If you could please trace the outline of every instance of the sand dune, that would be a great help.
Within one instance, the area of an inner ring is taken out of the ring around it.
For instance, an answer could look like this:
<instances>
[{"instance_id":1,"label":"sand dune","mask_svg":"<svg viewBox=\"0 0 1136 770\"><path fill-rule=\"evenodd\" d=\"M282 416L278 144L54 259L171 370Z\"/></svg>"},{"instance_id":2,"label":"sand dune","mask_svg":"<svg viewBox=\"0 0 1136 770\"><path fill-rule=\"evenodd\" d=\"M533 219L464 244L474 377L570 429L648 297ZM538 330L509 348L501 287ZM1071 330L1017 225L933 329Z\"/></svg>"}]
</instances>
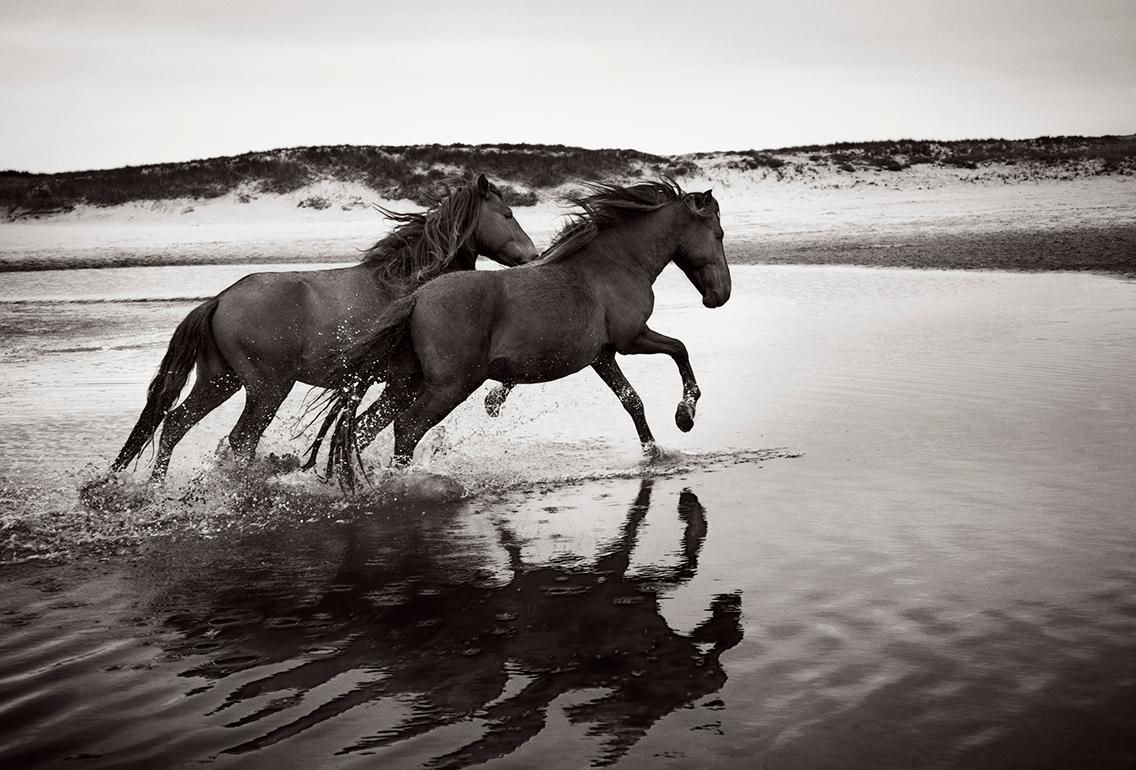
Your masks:
<instances>
[{"instance_id":1,"label":"sand dune","mask_svg":"<svg viewBox=\"0 0 1136 770\"><path fill-rule=\"evenodd\" d=\"M738 262L837 263L1026 269L1087 269L1132 272L1136 267L1136 177L1123 173L1081 173L1076 166L1032 168L1025 164L987 164L971 169L925 164L894 171L861 167L853 172L786 154L779 168L738 168L742 156L724 153L699 161L697 172L679 178L687 189L712 188L721 201L731 257ZM402 210L420 208L408 199L386 199L361 183L326 178L285 194L263 194L247 185L216 198L137 201L114 206L79 205L65 214L0 223L0 271L103 266L212 263L348 261L386 232L388 225L370 204ZM539 245L546 244L561 222L564 211L554 200L573 186L568 183L544 191L537 205L518 207L518 218Z\"/></svg>"}]
</instances>

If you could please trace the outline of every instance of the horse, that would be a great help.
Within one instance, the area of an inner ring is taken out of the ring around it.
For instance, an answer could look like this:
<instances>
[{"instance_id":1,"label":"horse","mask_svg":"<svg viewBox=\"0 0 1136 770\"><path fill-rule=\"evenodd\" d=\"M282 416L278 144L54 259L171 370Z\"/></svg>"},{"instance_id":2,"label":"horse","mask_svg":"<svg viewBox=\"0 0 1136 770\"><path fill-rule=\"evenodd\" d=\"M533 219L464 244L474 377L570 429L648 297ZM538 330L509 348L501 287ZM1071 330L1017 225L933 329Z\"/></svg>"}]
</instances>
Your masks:
<instances>
[{"instance_id":1,"label":"horse","mask_svg":"<svg viewBox=\"0 0 1136 770\"><path fill-rule=\"evenodd\" d=\"M247 395L244 410L228 437L230 446L239 459L251 459L265 429L296 382L327 388L340 383L328 377L334 363L393 301L435 277L453 271L472 271L479 254L510 267L534 260L539 254L497 189L481 174L421 213L397 213L378 207L380 212L396 223L395 229L365 252L359 264L337 269L259 273L246 276L190 312L175 331L148 391L145 407L111 468L115 473L127 467L162 429L152 471L153 480L164 478L174 447L190 428L243 387ZM192 390L180 405L172 409L195 365L197 376Z\"/></svg>"},{"instance_id":2,"label":"horse","mask_svg":"<svg viewBox=\"0 0 1136 770\"><path fill-rule=\"evenodd\" d=\"M389 305L367 333L356 337L340 362L337 376L346 383L331 397L327 422L338 420L328 458L328 473L337 472L348 487L354 485L354 462L359 459L359 436L355 416L363 393L371 383L384 378L388 385L375 406L379 418L366 432L380 430L393 420L395 435L393 466L409 464L420 438L488 379L498 380L507 389L518 383L545 382L562 378L590 366L617 396L634 423L645 452L655 447L641 400L620 369L615 354L667 354L675 360L683 383L683 396L676 410L676 423L686 431L692 426L700 393L684 343L647 327L654 303L653 281L672 260L700 293L707 309L722 306L731 296L731 278L724 251L719 207L711 192L686 193L671 179L624 186L591 183L585 193L568 199L580 207L541 258L515 270L445 275Z\"/></svg>"}]
</instances>

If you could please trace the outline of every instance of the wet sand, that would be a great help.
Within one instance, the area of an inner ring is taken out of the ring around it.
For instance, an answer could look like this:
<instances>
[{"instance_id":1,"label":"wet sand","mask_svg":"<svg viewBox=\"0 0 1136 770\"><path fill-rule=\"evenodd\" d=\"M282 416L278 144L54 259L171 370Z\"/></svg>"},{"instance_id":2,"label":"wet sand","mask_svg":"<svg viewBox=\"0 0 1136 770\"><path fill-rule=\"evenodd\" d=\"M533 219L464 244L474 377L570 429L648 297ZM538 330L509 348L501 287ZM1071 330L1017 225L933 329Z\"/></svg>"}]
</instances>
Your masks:
<instances>
[{"instance_id":1,"label":"wet sand","mask_svg":"<svg viewBox=\"0 0 1136 770\"><path fill-rule=\"evenodd\" d=\"M1037 272L1044 271L1085 271L1136 275L1136 224L1110 224L1101 226L1081 225L1046 230L1016 229L982 232L933 233L914 228L898 232L827 235L795 233L772 237L767 233L743 234L726 238L733 264L842 265L936 269L975 269ZM246 265L254 261L299 268L317 255L328 262L353 263L372 232L364 234L304 237L270 246L249 247L233 240L162 248L92 247L80 255L63 260L54 253L21 253L0 256L0 273L74 269L209 265Z\"/></svg>"},{"instance_id":2,"label":"wet sand","mask_svg":"<svg viewBox=\"0 0 1136 770\"><path fill-rule=\"evenodd\" d=\"M299 475L234 477L216 468L211 452L239 412L239 396L188 436L164 490L128 484L93 508L78 501L79 484L106 464L133 422L148 377L175 323L193 304L176 299L232 280L232 266L139 275L111 270L65 289L45 274L6 288L0 300L0 427L4 596L0 605L0 764L21 766L140 767L204 760L221 766L488 766L875 767L1130 766L1136 759L1136 422L1136 283L1103 276L765 266L736 268L734 300L707 312L679 273L661 278L654 327L686 340L704 393L694 431L683 435L669 421L681 387L668 359L629 358L623 363L669 456L654 466L639 461L630 422L610 394L587 373L547 386L518 388L495 421L472 398L427 445L421 468L460 481L470 495L448 503L430 502L415 480L353 500ZM269 430L265 452L296 451L286 418ZM285 418L299 415L302 392L287 403Z\"/></svg>"}]
</instances>

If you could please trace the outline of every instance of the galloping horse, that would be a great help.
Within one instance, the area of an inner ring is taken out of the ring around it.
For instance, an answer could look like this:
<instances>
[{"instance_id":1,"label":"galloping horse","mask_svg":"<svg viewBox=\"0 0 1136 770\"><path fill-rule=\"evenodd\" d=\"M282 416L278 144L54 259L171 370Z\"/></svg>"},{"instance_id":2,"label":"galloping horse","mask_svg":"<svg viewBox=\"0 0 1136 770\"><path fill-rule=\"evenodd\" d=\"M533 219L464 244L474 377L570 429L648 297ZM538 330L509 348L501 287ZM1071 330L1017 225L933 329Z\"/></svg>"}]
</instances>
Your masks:
<instances>
[{"instance_id":1,"label":"galloping horse","mask_svg":"<svg viewBox=\"0 0 1136 770\"><path fill-rule=\"evenodd\" d=\"M645 450L653 443L641 401L619 368L614 354L668 354L676 361L683 381L683 396L675 416L680 428L689 429L700 393L683 343L646 327L654 304L653 283L667 263L675 262L701 294L704 306L714 309L730 299L731 281L723 247L718 204L710 192L685 194L672 179L629 186L591 185L590 194L571 199L582 209L558 235L542 258L516 270L446 275L393 303L347 350L336 375L345 382L330 408L338 420L328 461L329 472L337 468L350 485L359 447L354 415L369 384L384 378L388 386L375 406L379 418L365 433L371 435L393 419L395 434L394 464L408 464L421 437L489 378L507 386L555 380L591 366L618 397L634 423Z\"/></svg>"},{"instance_id":2,"label":"galloping horse","mask_svg":"<svg viewBox=\"0 0 1136 770\"><path fill-rule=\"evenodd\" d=\"M135 459L163 426L152 474L156 480L165 475L174 446L196 422L244 387L247 393L244 410L228 438L238 456L251 459L261 436L296 381L326 388L341 384L328 375L356 339L373 327L373 322L392 301L442 273L473 269L479 254L512 267L534 259L538 253L495 187L482 174L425 212L402 214L381 210L399 226L365 253L360 264L338 269L251 274L191 311L178 327L149 387L146 405L111 469L118 472ZM171 410L196 364L196 383L181 405Z\"/></svg>"}]
</instances>

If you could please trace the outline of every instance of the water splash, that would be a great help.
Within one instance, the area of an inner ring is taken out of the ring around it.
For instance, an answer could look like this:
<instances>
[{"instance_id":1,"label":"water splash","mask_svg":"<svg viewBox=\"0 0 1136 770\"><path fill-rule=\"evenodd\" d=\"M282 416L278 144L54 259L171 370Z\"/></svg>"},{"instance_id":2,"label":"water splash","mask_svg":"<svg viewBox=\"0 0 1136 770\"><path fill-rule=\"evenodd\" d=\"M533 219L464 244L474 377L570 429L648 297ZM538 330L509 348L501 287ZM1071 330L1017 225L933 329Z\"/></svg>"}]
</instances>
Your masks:
<instances>
[{"instance_id":1,"label":"water splash","mask_svg":"<svg viewBox=\"0 0 1136 770\"><path fill-rule=\"evenodd\" d=\"M487 457L481 447L450 441L445 431L435 431L425 443L415 464L407 468L389 469L389 436L367 454L369 482L350 492L300 470L297 456L267 454L248 464L226 455L208 458L190 478L158 484L146 481L143 472L110 474L91 465L79 472L77 484L50 491L39 488L0 489L0 564L127 553L155 539L179 533L209 538L300 523L335 522L411 508L421 511L479 497L531 492L607 479L663 477L794 455L782 449L722 451L695 454L658 446L645 456L617 456L605 442L541 442L512 453L505 446L497 456Z\"/></svg>"}]
</instances>

